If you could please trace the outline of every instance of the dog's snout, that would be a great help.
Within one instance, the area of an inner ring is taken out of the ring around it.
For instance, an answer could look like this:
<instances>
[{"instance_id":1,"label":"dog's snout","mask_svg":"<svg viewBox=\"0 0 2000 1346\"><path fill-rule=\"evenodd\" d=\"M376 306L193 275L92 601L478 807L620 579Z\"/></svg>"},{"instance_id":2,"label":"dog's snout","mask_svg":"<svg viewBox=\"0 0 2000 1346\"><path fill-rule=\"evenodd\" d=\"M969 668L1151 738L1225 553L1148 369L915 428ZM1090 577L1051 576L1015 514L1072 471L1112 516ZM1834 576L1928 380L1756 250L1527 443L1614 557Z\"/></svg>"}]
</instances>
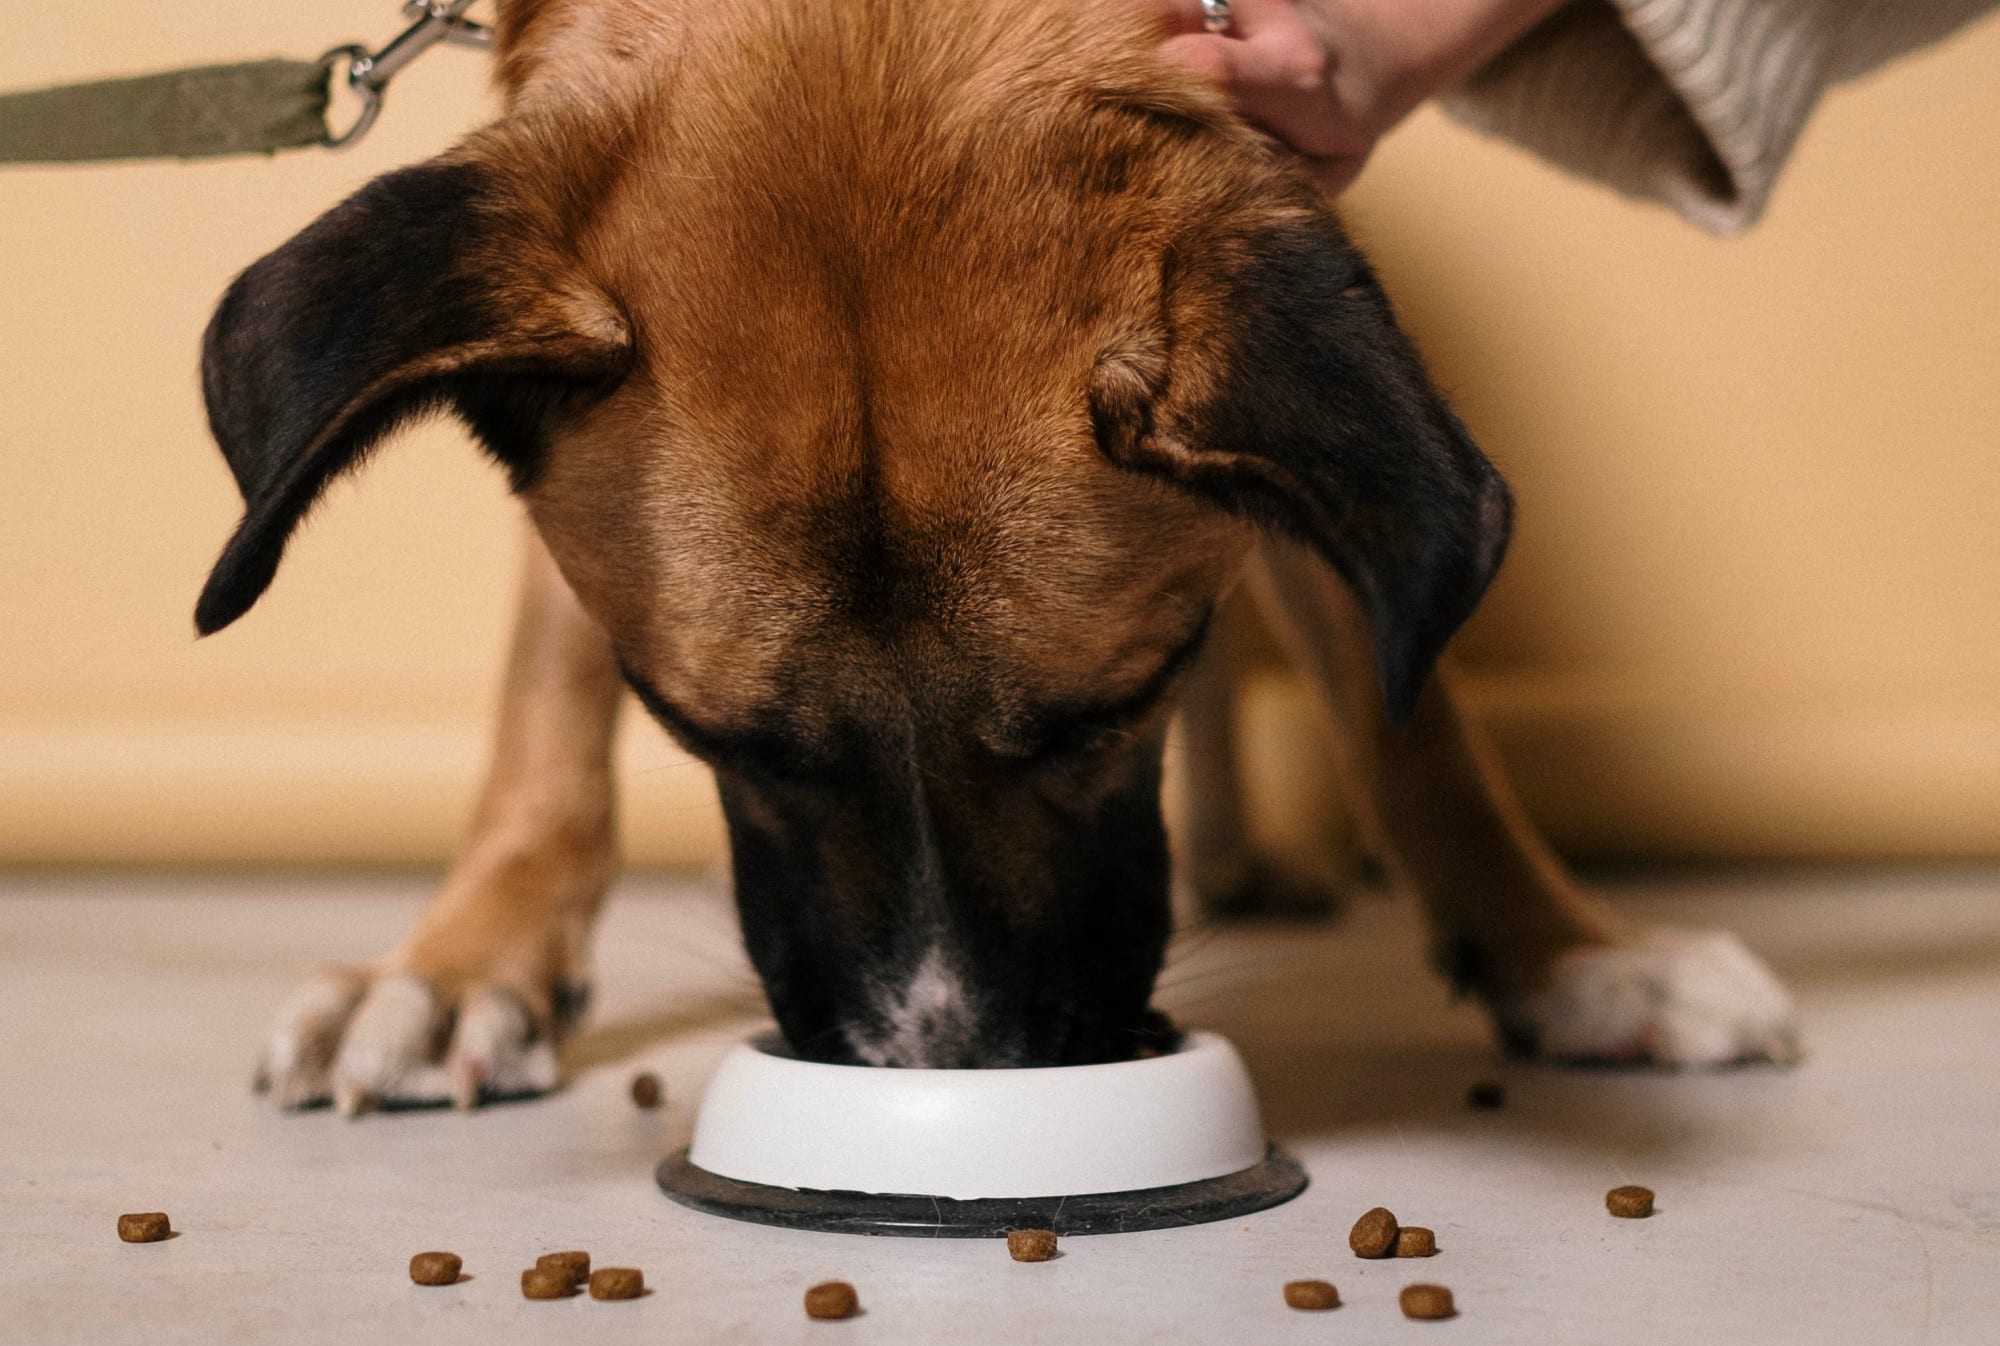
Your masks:
<instances>
[{"instance_id":1,"label":"dog's snout","mask_svg":"<svg viewBox=\"0 0 2000 1346\"><path fill-rule=\"evenodd\" d=\"M1071 798L1038 787L1016 770L967 778L972 768L922 757L918 761L874 753L845 783L807 786L758 779L726 768L718 773L731 838L743 935L789 1043L808 1058L907 1068L1024 1067L1124 1059L1138 1046L1166 937L1166 854L1150 757L1097 796Z\"/></svg>"},{"instance_id":2,"label":"dog's snout","mask_svg":"<svg viewBox=\"0 0 2000 1346\"><path fill-rule=\"evenodd\" d=\"M910 1068L950 1068L1012 1064L1010 1053L981 1022L977 1001L962 970L940 947L929 948L908 976L883 978L868 997L867 1012L843 1030L852 1054L865 1064Z\"/></svg>"}]
</instances>

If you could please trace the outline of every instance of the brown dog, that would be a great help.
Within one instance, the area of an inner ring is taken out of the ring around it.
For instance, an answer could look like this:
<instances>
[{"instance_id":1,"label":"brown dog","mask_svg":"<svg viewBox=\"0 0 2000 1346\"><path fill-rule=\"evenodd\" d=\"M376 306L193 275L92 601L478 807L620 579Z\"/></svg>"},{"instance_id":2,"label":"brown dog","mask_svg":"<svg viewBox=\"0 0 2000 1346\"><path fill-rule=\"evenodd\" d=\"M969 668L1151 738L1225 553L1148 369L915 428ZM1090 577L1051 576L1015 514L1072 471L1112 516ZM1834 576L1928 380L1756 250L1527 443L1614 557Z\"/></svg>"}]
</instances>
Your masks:
<instances>
[{"instance_id":1,"label":"brown dog","mask_svg":"<svg viewBox=\"0 0 2000 1346\"><path fill-rule=\"evenodd\" d=\"M1155 1029L1147 1006L1168 933L1168 855L1158 796L1164 720L1216 607L1248 567L1339 714L1357 796L1384 852L1426 899L1453 971L1485 996L1516 1044L1571 1055L1714 1061L1789 1051L1789 1006L1766 972L1726 939L1663 941L1621 931L1571 888L1519 818L1431 666L1500 563L1509 495L1430 385L1373 277L1295 164L1153 51L1158 37L1117 9L1062 0L516 0L502 8L498 48L509 113L447 156L379 179L241 276L218 308L203 355L212 425L248 503L197 609L204 633L233 622L268 586L289 533L323 488L404 416L436 406L459 413L511 475L535 530L494 765L470 845L413 935L380 966L315 981L281 1015L264 1068L280 1102L486 1095L547 1087L554 1040L579 999L590 922L615 867L609 743L623 684L715 772L729 826L743 935L782 1029L802 1054L891 1065L1049 1064L1122 1058Z\"/></svg>"}]
</instances>

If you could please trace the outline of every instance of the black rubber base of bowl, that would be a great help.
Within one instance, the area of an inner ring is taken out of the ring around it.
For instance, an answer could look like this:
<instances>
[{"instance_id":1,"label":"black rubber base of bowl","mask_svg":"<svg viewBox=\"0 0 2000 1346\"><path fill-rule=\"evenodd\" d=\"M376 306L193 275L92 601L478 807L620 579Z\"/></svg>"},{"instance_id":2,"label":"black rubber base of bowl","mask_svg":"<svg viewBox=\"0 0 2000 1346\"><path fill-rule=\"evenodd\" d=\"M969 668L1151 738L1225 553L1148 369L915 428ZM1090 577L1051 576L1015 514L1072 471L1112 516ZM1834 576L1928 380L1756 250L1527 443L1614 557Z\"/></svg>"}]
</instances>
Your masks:
<instances>
[{"instance_id":1,"label":"black rubber base of bowl","mask_svg":"<svg viewBox=\"0 0 2000 1346\"><path fill-rule=\"evenodd\" d=\"M997 1238L1019 1228L1047 1228L1060 1235L1118 1233L1194 1225L1230 1219L1284 1203L1303 1191L1309 1179L1299 1163L1274 1144L1261 1163L1237 1173L1185 1184L1122 1192L1050 1197L960 1200L925 1196L782 1188L725 1178L691 1164L685 1149L663 1161L656 1170L657 1183L672 1200L694 1209L738 1220L790 1228L846 1233L916 1237Z\"/></svg>"}]
</instances>

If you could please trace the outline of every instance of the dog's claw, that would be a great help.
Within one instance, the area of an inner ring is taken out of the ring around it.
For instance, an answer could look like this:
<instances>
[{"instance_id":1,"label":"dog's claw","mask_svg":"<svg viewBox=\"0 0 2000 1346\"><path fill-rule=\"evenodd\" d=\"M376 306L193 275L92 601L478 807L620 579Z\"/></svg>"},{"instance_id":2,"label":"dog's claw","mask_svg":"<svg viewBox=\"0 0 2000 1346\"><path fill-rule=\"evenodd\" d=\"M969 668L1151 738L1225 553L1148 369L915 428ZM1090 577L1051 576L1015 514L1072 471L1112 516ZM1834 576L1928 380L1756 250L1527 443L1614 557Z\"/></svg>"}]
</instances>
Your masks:
<instances>
[{"instance_id":1,"label":"dog's claw","mask_svg":"<svg viewBox=\"0 0 2000 1346\"><path fill-rule=\"evenodd\" d=\"M483 1062L462 1059L454 1063L448 1070L452 1105L461 1110L471 1111L478 1107L489 1071Z\"/></svg>"},{"instance_id":2,"label":"dog's claw","mask_svg":"<svg viewBox=\"0 0 2000 1346\"><path fill-rule=\"evenodd\" d=\"M369 1094L350 1082L339 1081L334 1084L334 1107L341 1116L350 1119L356 1119L371 1106L373 1100Z\"/></svg>"}]
</instances>

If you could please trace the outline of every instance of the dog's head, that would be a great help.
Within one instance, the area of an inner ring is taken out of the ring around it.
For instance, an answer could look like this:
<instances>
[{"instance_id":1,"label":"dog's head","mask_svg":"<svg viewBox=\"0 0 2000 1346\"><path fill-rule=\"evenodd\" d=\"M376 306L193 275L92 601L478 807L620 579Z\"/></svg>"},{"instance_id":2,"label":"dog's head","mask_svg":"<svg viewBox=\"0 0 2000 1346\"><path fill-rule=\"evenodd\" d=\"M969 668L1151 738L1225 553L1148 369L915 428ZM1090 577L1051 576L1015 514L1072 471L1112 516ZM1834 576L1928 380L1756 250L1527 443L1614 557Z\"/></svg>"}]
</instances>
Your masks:
<instances>
[{"instance_id":1,"label":"dog's head","mask_svg":"<svg viewBox=\"0 0 2000 1346\"><path fill-rule=\"evenodd\" d=\"M804 1054L889 1064L1040 1064L1121 1058L1137 1043L1167 934L1167 851L1158 802L1163 723L1174 688L1260 527L1303 538L1348 579L1371 616L1387 704L1401 715L1497 566L1509 526L1507 490L1432 388L1373 276L1301 174L1187 79L1154 63L1145 34L1079 27L1068 6L964 2L851 6L725 6L722 29L662 30L647 6L514 5L502 42L514 112L442 159L382 177L246 272L224 298L205 340L204 375L213 428L248 503L196 612L204 633L238 618L268 586L290 532L321 491L403 417L430 407L457 412L507 470L541 534L654 716L715 770L731 836L744 936L785 1033Z\"/></svg>"}]
</instances>

